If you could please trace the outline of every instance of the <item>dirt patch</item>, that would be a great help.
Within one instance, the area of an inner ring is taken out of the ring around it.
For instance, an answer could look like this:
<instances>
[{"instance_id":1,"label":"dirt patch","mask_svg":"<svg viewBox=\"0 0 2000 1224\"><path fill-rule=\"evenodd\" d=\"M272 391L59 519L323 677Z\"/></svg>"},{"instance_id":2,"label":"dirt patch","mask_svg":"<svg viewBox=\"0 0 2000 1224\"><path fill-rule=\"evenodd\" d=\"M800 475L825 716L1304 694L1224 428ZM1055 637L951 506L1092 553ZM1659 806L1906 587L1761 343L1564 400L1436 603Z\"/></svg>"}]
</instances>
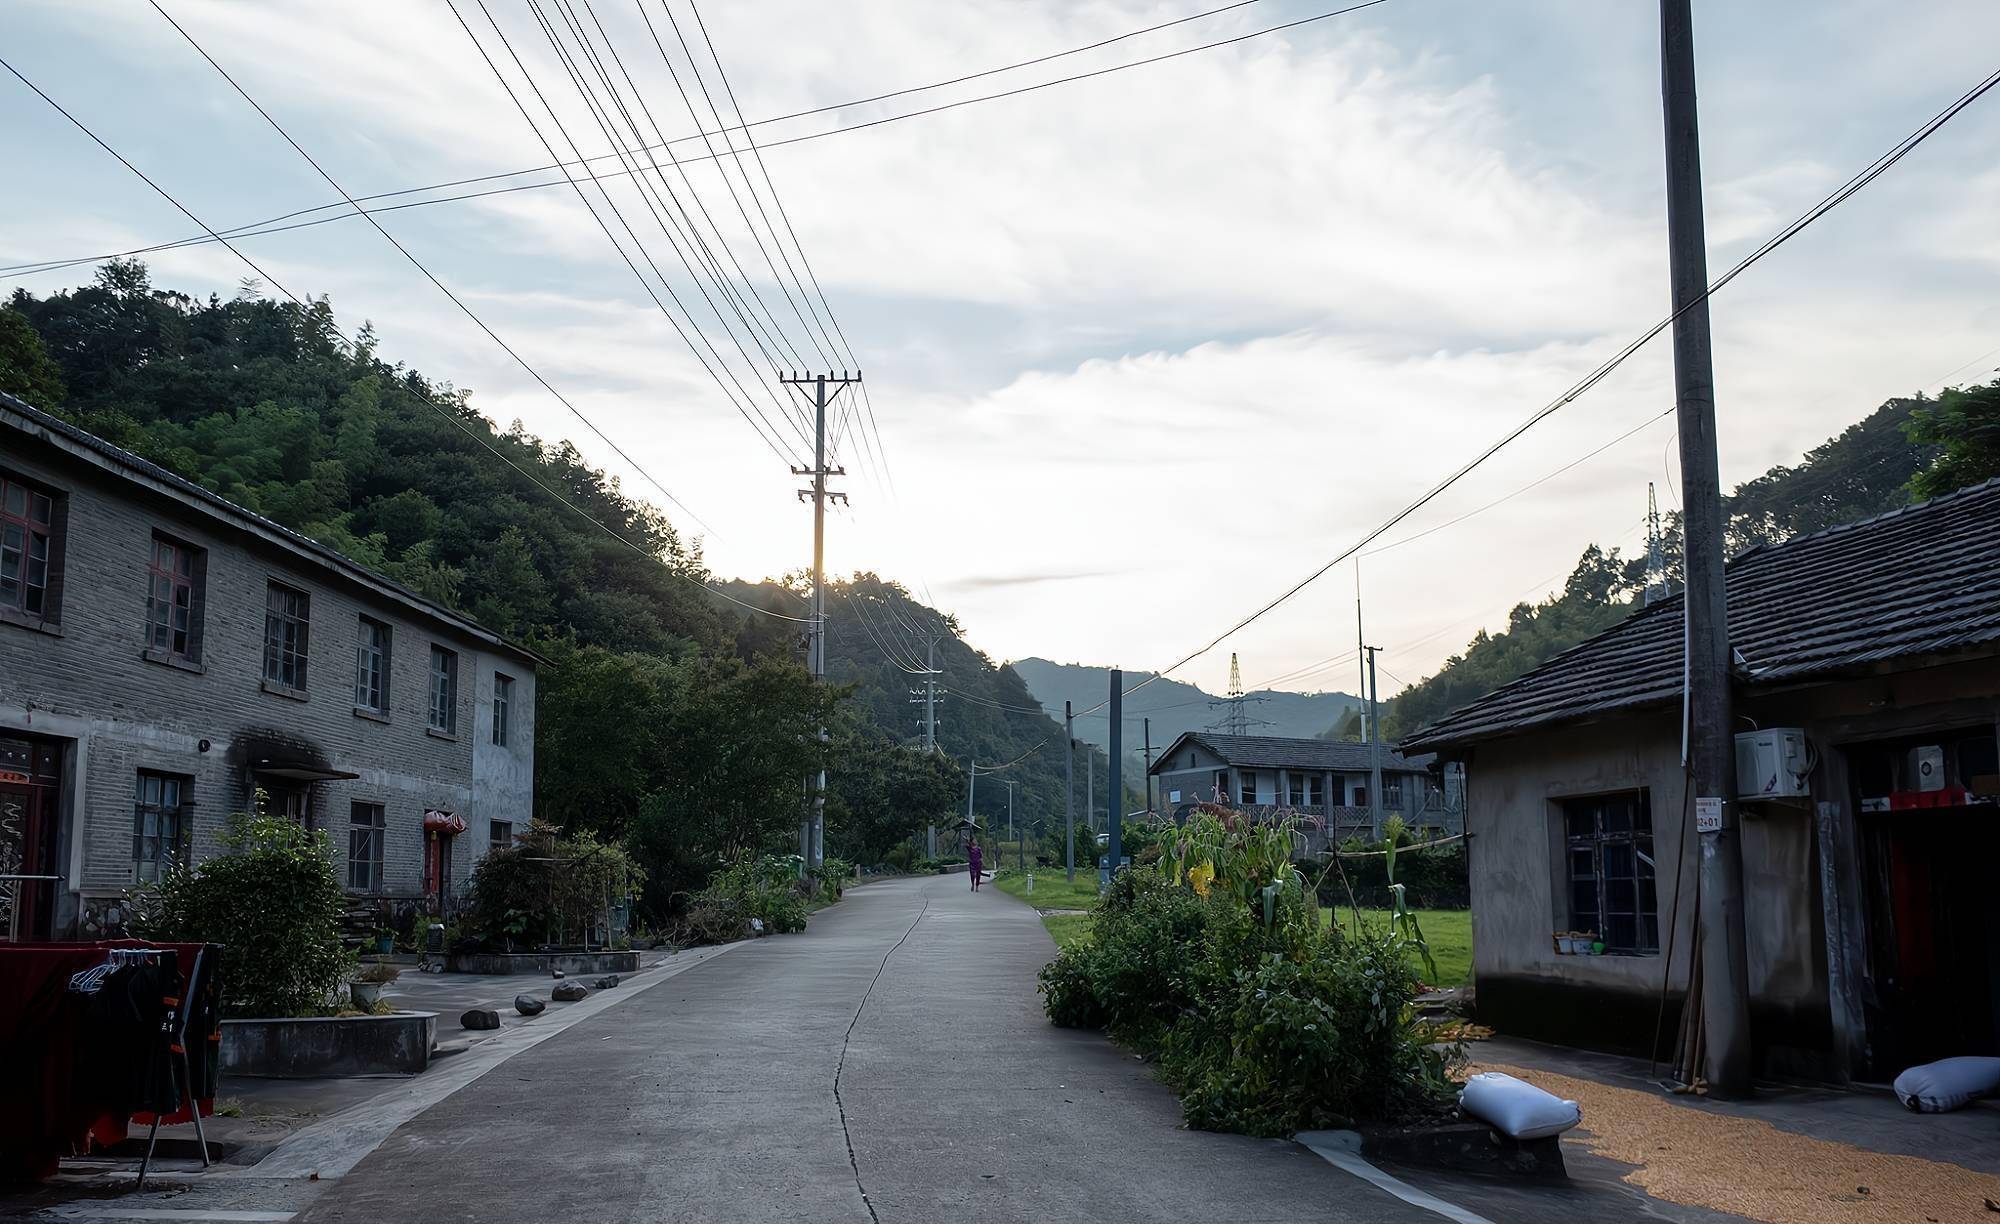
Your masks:
<instances>
[{"instance_id":1,"label":"dirt patch","mask_svg":"<svg viewBox=\"0 0 2000 1224\"><path fill-rule=\"evenodd\" d=\"M1624 1179L1657 1198L1780 1224L1840 1224L1844 1222L1935 1221L1939 1224L1992 1224L2000 1219L1985 1203L2000 1200L2000 1177L1914 1157L1879 1153L1784 1131L1762 1121L1700 1111L1639 1090L1611 1086L1543 1071L1493 1063L1470 1069L1502 1071L1580 1104L1588 1133L1573 1137L1590 1151L1635 1168Z\"/></svg>"}]
</instances>

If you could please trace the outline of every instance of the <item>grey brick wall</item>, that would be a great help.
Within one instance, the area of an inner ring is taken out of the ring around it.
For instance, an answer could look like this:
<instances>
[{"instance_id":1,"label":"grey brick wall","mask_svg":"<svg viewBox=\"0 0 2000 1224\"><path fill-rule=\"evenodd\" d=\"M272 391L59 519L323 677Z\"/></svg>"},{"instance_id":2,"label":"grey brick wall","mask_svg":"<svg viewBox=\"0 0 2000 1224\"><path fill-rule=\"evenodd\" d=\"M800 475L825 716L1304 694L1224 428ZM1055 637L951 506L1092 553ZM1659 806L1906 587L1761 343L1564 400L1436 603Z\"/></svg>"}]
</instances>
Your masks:
<instances>
[{"instance_id":1,"label":"grey brick wall","mask_svg":"<svg viewBox=\"0 0 2000 1224\"><path fill-rule=\"evenodd\" d=\"M56 491L66 502L59 629L50 632L0 620L0 733L21 732L70 740L61 854L70 893L88 896L118 891L133 881L132 826L137 771L150 768L191 777L195 856L212 854L228 816L249 806L256 762L272 757L305 758L356 778L312 785L314 823L329 831L344 874L351 803L380 802L386 809L385 893L420 891L425 808L457 811L471 826L453 847L453 874L461 886L487 845L487 822L498 818L526 826L532 802L535 687L532 660L496 648L449 622L386 597L353 577L190 506L181 498L105 472L10 430L0 430L0 467ZM200 667L171 666L145 657L146 574L156 530L206 550ZM262 682L266 589L274 579L311 595L305 699L270 692ZM387 720L357 714L353 698L359 618L364 614L390 625L391 637ZM457 729L449 738L427 730L431 644L458 651ZM515 679L507 747L490 744L493 676L498 669Z\"/></svg>"}]
</instances>

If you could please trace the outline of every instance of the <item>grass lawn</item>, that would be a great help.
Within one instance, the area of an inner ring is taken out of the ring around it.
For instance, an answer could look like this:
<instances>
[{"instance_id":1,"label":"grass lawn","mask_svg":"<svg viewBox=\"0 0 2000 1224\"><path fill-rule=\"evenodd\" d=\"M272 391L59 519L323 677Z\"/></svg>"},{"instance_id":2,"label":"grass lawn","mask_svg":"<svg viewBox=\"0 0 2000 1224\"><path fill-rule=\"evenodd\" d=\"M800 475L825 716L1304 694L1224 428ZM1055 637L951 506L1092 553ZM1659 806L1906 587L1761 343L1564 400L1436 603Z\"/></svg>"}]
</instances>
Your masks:
<instances>
[{"instance_id":1,"label":"grass lawn","mask_svg":"<svg viewBox=\"0 0 2000 1224\"><path fill-rule=\"evenodd\" d=\"M1003 891L1041 910L1086 910L1097 901L1097 875L1095 869L1079 869L1074 885L1066 881L1064 868L1034 868L1034 891L1031 896L1027 890L1027 873L1010 868L997 873L993 883ZM1059 947L1067 947L1088 935L1090 919L1088 913L1043 913L1042 920Z\"/></svg>"},{"instance_id":2,"label":"grass lawn","mask_svg":"<svg viewBox=\"0 0 2000 1224\"><path fill-rule=\"evenodd\" d=\"M1058 909L1089 909L1097 900L1097 870L1079 868L1075 884L1067 882L1063 867L1033 869L1030 874L1010 868L998 872L993 883L1005 892L1043 910ZM1027 875L1033 874L1034 888L1032 895L1027 892Z\"/></svg>"},{"instance_id":3,"label":"grass lawn","mask_svg":"<svg viewBox=\"0 0 2000 1224\"><path fill-rule=\"evenodd\" d=\"M1470 916L1469 910L1422 910L1413 911L1439 970L1435 977L1425 972L1424 979L1432 985L1446 987L1464 985L1470 978L1472 955ZM1336 910L1321 907L1322 921L1337 921L1346 929L1352 929L1352 911L1343 905ZM1363 909L1360 919L1365 926L1389 923L1389 911ZM1421 958L1413 957L1422 973Z\"/></svg>"}]
</instances>

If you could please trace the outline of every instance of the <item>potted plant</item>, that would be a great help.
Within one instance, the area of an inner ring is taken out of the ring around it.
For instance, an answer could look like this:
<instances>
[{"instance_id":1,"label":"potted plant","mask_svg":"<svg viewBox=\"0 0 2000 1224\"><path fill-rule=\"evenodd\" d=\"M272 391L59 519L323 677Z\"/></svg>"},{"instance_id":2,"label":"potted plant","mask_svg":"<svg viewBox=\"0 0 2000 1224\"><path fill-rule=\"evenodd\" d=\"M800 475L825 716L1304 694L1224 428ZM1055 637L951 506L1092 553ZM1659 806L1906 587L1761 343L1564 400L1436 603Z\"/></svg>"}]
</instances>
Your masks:
<instances>
[{"instance_id":1,"label":"potted plant","mask_svg":"<svg viewBox=\"0 0 2000 1224\"><path fill-rule=\"evenodd\" d=\"M378 954L386 955L394 953L395 948L395 931L387 926L377 929L376 936L376 950Z\"/></svg>"},{"instance_id":2,"label":"potted plant","mask_svg":"<svg viewBox=\"0 0 2000 1224\"><path fill-rule=\"evenodd\" d=\"M380 962L363 967L353 975L348 984L353 1004L358 1010L369 1011L378 1003L384 986L400 977L400 968Z\"/></svg>"}]
</instances>

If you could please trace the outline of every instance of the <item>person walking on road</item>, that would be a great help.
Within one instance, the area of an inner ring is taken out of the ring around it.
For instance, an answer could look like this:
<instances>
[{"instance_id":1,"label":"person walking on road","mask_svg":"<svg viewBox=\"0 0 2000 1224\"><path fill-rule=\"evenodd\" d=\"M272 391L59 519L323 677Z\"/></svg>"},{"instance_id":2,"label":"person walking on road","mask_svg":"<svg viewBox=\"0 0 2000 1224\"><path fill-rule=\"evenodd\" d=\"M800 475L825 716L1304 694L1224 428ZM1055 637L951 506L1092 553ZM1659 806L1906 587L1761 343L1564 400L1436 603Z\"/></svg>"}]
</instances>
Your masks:
<instances>
[{"instance_id":1,"label":"person walking on road","mask_svg":"<svg viewBox=\"0 0 2000 1224\"><path fill-rule=\"evenodd\" d=\"M983 867L983 855L982 848L975 839L970 844L968 850L968 869L971 881L971 891L978 891L981 883Z\"/></svg>"}]
</instances>

